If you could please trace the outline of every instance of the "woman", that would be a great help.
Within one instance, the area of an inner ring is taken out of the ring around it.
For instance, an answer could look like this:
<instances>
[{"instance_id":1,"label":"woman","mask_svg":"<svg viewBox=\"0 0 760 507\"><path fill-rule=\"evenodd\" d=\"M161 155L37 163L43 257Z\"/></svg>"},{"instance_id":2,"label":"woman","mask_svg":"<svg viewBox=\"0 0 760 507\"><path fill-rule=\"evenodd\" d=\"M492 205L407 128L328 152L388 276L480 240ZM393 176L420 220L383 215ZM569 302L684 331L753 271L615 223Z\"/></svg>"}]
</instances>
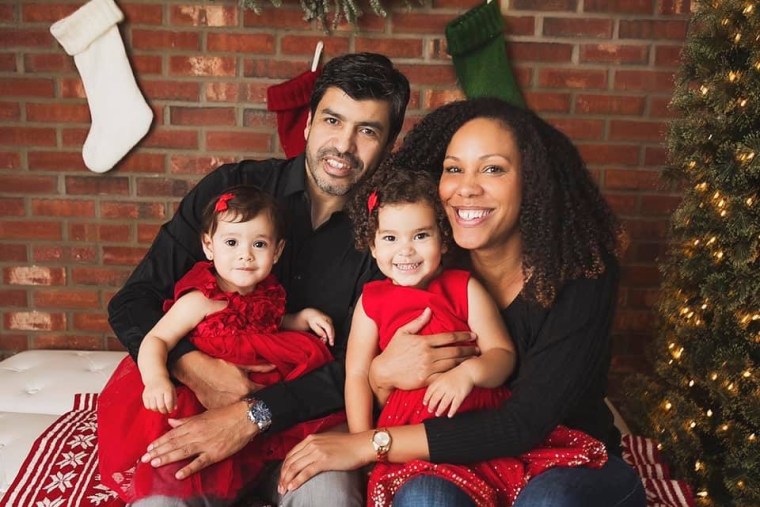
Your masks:
<instances>
[{"instance_id":1,"label":"woman","mask_svg":"<svg viewBox=\"0 0 760 507\"><path fill-rule=\"evenodd\" d=\"M401 167L423 168L440 174L439 194L446 209L456 243L468 252L468 267L481 280L496 301L519 353L517 370L508 382L513 394L499 409L431 419L420 425L392 428L382 432L382 456L373 449L372 434L311 436L293 449L283 464L280 487L291 489L321 470L351 468L375 461L379 457L395 462L423 459L438 463L466 463L501 456L515 456L538 446L557 423L583 431L605 443L611 458L602 469L554 468L531 480L516 499L514 506L643 506L645 501L640 479L619 457L619 436L604 400L610 357L610 331L617 293L620 226L591 178L575 147L564 135L532 113L495 99L478 99L445 105L427 116L409 134L392 162ZM415 379L407 349L413 346L415 336L395 336L390 346L373 361L370 374L375 389L422 387L429 379ZM439 478L420 476L407 481L394 497L394 505L471 505L456 485ZM408 325L405 333L414 335L426 315Z\"/></svg>"}]
</instances>

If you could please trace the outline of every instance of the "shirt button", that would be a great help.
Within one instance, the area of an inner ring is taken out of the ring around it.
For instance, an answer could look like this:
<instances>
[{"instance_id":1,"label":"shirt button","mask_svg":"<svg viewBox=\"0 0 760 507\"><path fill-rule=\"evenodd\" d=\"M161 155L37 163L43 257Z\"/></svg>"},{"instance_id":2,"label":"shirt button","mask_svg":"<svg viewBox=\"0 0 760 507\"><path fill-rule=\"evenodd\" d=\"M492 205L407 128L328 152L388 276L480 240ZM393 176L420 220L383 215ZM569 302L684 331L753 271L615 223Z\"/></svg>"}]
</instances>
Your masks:
<instances>
[{"instance_id":1,"label":"shirt button","mask_svg":"<svg viewBox=\"0 0 760 507\"><path fill-rule=\"evenodd\" d=\"M303 277L302 275L298 274L296 275L294 276L296 277L294 277L296 281L301 281Z\"/></svg>"}]
</instances>

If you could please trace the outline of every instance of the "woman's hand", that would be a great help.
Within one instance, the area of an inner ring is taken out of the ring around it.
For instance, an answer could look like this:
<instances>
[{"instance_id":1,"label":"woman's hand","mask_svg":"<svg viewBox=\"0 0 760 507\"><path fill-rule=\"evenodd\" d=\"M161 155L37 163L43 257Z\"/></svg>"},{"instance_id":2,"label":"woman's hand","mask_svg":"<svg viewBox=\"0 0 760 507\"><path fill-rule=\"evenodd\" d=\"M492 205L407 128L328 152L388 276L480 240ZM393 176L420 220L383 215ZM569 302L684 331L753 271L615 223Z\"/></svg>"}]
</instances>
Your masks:
<instances>
[{"instance_id":1,"label":"woman's hand","mask_svg":"<svg viewBox=\"0 0 760 507\"><path fill-rule=\"evenodd\" d=\"M450 370L468 358L478 355L478 349L472 342L476 336L470 332L455 332L427 335L417 335L430 319L433 312L427 307L420 316L398 329L384 351L373 360L370 370L370 381L375 391L379 389L389 391L397 388L411 390L427 386L433 379L435 375Z\"/></svg>"},{"instance_id":2,"label":"woman's hand","mask_svg":"<svg viewBox=\"0 0 760 507\"><path fill-rule=\"evenodd\" d=\"M371 443L372 431L357 433L346 433L330 432L310 435L294 447L287 455L282 465L278 488L280 494L296 489L312 477L324 471L338 471L355 470L373 461L376 454Z\"/></svg>"}]
</instances>

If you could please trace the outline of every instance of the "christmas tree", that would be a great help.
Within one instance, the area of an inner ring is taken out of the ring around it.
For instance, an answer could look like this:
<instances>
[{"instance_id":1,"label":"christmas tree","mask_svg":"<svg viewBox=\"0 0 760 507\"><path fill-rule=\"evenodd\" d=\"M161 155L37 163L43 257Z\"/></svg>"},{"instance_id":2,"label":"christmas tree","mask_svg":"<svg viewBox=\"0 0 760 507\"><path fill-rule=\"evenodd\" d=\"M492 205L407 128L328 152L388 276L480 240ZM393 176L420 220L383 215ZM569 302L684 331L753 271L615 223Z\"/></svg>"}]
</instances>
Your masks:
<instances>
[{"instance_id":1,"label":"christmas tree","mask_svg":"<svg viewBox=\"0 0 760 507\"><path fill-rule=\"evenodd\" d=\"M669 159L666 175L676 179L684 188L683 201L672 217L668 255L662 262L663 281L660 303L660 330L650 350L655 373L631 379L629 407L643 433L656 439L682 478L691 483L699 505L760 507L760 265L760 61L760 4L755 0L696 0L672 104L678 118L671 123L668 139Z\"/></svg>"}]
</instances>

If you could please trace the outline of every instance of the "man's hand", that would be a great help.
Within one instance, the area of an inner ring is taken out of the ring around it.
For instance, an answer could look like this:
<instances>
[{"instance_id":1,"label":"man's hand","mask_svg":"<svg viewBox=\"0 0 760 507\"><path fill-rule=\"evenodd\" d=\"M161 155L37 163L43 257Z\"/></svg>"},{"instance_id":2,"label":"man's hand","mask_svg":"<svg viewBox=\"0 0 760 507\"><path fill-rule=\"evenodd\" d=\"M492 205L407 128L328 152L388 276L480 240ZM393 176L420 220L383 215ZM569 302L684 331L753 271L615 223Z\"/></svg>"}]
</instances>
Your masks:
<instances>
[{"instance_id":1,"label":"man's hand","mask_svg":"<svg viewBox=\"0 0 760 507\"><path fill-rule=\"evenodd\" d=\"M345 433L329 432L311 435L307 437L294 447L286 456L281 468L280 478L278 484L278 492L282 494L296 489L312 477L324 471L339 471L354 470L373 461L375 454L370 441L371 431L362 433Z\"/></svg>"},{"instance_id":2,"label":"man's hand","mask_svg":"<svg viewBox=\"0 0 760 507\"><path fill-rule=\"evenodd\" d=\"M462 368L455 368L437 376L428 387L423 398L423 404L427 406L429 412L435 412L436 417L440 417L444 412L449 417L453 417L461 405L463 401L472 390L474 386L473 380L469 373Z\"/></svg>"},{"instance_id":3,"label":"man's hand","mask_svg":"<svg viewBox=\"0 0 760 507\"><path fill-rule=\"evenodd\" d=\"M370 370L370 380L376 392L378 388L384 390L400 389L411 390L429 385L436 375L451 369L470 357L477 356L480 350L471 342L476 338L472 332L455 332L430 335L416 335L430 320L432 313L427 307L420 316L398 329L384 351L373 360Z\"/></svg>"},{"instance_id":4,"label":"man's hand","mask_svg":"<svg viewBox=\"0 0 760 507\"><path fill-rule=\"evenodd\" d=\"M198 351L193 351L182 356L175 365L173 372L177 379L191 389L203 406L207 409L223 407L239 401L243 397L257 390L262 387L250 381L248 372L268 372L274 369L275 365L254 365L241 367L220 359L216 359Z\"/></svg>"},{"instance_id":5,"label":"man's hand","mask_svg":"<svg viewBox=\"0 0 760 507\"><path fill-rule=\"evenodd\" d=\"M174 476L178 479L183 479L238 452L258 433L258 427L247 418L247 403L242 400L237 403L220 408L210 410L189 418L168 420L173 429L149 445L146 453L140 458L143 463L150 463L154 468L185 459L194 458L188 465L180 469Z\"/></svg>"}]
</instances>

